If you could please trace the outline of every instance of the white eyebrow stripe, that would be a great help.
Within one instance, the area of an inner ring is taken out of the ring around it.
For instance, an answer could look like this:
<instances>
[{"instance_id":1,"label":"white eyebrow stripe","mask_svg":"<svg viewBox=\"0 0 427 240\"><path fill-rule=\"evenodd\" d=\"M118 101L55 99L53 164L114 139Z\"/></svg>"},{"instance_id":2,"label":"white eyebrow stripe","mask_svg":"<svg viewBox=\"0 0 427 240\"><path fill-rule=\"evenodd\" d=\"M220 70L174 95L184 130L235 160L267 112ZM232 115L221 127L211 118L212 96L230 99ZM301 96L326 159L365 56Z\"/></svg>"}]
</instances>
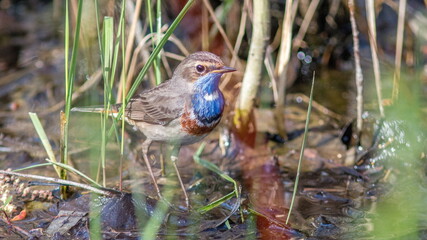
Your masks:
<instances>
[{"instance_id":1,"label":"white eyebrow stripe","mask_svg":"<svg viewBox=\"0 0 427 240\"><path fill-rule=\"evenodd\" d=\"M206 101L213 101L217 99L218 99L219 95L217 91L213 92L212 94L208 94L208 93L203 96Z\"/></svg>"}]
</instances>

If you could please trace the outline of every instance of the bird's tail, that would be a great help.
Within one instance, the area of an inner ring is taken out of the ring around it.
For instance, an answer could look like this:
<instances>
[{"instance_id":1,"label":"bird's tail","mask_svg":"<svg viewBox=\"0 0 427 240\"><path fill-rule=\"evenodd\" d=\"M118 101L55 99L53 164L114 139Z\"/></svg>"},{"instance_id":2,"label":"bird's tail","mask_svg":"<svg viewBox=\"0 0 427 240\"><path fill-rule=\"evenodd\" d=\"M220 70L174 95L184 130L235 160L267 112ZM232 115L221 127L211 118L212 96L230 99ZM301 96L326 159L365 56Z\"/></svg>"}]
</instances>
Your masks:
<instances>
[{"instance_id":1,"label":"bird's tail","mask_svg":"<svg viewBox=\"0 0 427 240\"><path fill-rule=\"evenodd\" d=\"M121 106L121 104L116 104L111 106L111 109L105 109L104 106L95 106L79 107L75 107L70 110L73 112L79 112L98 113L106 113L111 116L116 117L118 113Z\"/></svg>"}]
</instances>

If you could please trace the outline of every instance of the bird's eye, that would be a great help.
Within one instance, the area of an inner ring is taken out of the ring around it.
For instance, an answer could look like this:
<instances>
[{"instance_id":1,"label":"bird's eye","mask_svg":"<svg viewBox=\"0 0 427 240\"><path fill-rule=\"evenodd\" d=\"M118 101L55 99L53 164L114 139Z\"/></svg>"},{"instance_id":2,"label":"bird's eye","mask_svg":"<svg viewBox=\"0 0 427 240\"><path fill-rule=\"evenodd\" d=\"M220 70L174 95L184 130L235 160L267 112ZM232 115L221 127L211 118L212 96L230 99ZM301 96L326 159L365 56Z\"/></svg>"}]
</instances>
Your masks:
<instances>
[{"instance_id":1,"label":"bird's eye","mask_svg":"<svg viewBox=\"0 0 427 240\"><path fill-rule=\"evenodd\" d=\"M197 65L196 68L197 72L202 73L205 71L205 67L202 65Z\"/></svg>"}]
</instances>

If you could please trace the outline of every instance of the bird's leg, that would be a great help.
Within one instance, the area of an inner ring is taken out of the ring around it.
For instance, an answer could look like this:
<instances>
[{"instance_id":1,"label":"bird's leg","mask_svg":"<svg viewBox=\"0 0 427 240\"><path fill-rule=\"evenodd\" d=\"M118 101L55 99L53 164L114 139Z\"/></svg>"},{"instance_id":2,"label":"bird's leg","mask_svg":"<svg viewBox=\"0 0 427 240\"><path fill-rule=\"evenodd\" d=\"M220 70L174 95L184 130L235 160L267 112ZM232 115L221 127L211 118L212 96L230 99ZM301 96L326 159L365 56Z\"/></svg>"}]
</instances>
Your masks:
<instances>
[{"instance_id":1,"label":"bird's leg","mask_svg":"<svg viewBox=\"0 0 427 240\"><path fill-rule=\"evenodd\" d=\"M152 142L153 141L147 138L143 143L142 146L143 157L146 165L155 187L159 198L162 199L163 199L163 197L160 191L160 189L158 185L154 175L149 161L147 156L149 148Z\"/></svg>"},{"instance_id":2,"label":"bird's leg","mask_svg":"<svg viewBox=\"0 0 427 240\"><path fill-rule=\"evenodd\" d=\"M174 145L172 149L171 156L171 160L173 164L173 166L175 170L181 187L185 197L185 201L187 208L190 208L189 199L187 194L186 189L183 183L179 172L177 167L176 162L178 159L178 157L180 149L180 145Z\"/></svg>"}]
</instances>

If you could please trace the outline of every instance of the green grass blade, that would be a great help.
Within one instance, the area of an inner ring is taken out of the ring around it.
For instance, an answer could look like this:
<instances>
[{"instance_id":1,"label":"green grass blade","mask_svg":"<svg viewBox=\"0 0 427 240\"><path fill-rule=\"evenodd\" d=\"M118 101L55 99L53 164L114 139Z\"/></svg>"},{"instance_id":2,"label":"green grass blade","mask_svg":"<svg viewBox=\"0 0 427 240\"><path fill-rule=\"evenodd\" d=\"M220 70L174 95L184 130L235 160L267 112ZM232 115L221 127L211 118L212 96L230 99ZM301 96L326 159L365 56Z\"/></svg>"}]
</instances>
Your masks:
<instances>
[{"instance_id":1,"label":"green grass blade","mask_svg":"<svg viewBox=\"0 0 427 240\"><path fill-rule=\"evenodd\" d=\"M70 36L69 23L69 0L66 0L65 7L65 27L64 46L64 55L65 60L64 58L65 67L64 65L65 75L65 100L67 100L70 86L69 85L69 59L69 40Z\"/></svg>"},{"instance_id":2,"label":"green grass blade","mask_svg":"<svg viewBox=\"0 0 427 240\"><path fill-rule=\"evenodd\" d=\"M66 117L68 122L69 114L71 107L71 100L76 71L76 62L78 51L79 46L80 30L81 24L82 8L82 4L83 6L82 0L79 0L78 2L77 19L74 36L73 42L73 46L71 54L71 58L70 65L66 65L66 97L65 102L66 100L65 111ZM66 45L66 61L68 62L68 50L69 45L68 41L69 35L69 26L66 25L66 39L65 37ZM68 13L68 2L67 0L66 15L66 21L67 23L69 18ZM68 128L67 126L66 132L68 132ZM68 123L65 125L68 126Z\"/></svg>"},{"instance_id":3,"label":"green grass blade","mask_svg":"<svg viewBox=\"0 0 427 240\"><path fill-rule=\"evenodd\" d=\"M202 214L207 212L219 206L223 203L227 201L232 198L232 197L236 195L235 191L232 191L226 195L212 202L207 205L197 209L198 212L202 213Z\"/></svg>"},{"instance_id":4,"label":"green grass blade","mask_svg":"<svg viewBox=\"0 0 427 240\"><path fill-rule=\"evenodd\" d=\"M125 1L122 1L121 10L119 21L118 30L116 38L114 38L114 21L112 17L104 17L104 25L102 39L102 44L101 49L103 49L102 58L104 59L103 64L104 90L104 109L109 110L114 102L113 99L113 93L114 81L116 73L119 54L120 46L122 46L122 36L124 35L125 7ZM108 119L108 114L103 114L101 123L102 129L101 164L103 176L103 185L106 186L106 178L105 174L106 160L105 152L108 139L106 131L106 127ZM116 132L116 136L119 143L120 140L119 135L116 126L117 120L113 118L114 124L112 125Z\"/></svg>"},{"instance_id":5,"label":"green grass blade","mask_svg":"<svg viewBox=\"0 0 427 240\"><path fill-rule=\"evenodd\" d=\"M37 164L26 167L21 168L13 170L15 172L23 171L26 170L35 168L39 167L52 166L52 164L55 168L55 164L54 166L53 164L49 162L50 163L45 163Z\"/></svg>"},{"instance_id":6,"label":"green grass blade","mask_svg":"<svg viewBox=\"0 0 427 240\"><path fill-rule=\"evenodd\" d=\"M96 22L97 32L98 40L99 50L101 54L104 51L103 48L101 32L100 28L99 17L98 4L98 0L94 0L95 2L95 12ZM104 55L100 54L101 66L104 66L104 61L103 56Z\"/></svg>"},{"instance_id":7,"label":"green grass blade","mask_svg":"<svg viewBox=\"0 0 427 240\"><path fill-rule=\"evenodd\" d=\"M121 40L122 48L121 46L122 52L122 61L123 65L122 68L127 70L127 66L125 66L126 53L125 49L125 24L121 24L121 29L120 27L121 35L122 39ZM125 118L121 118L121 137L120 152L123 157L124 152L125 124ZM127 78L126 73L126 71L122 71L121 77L122 89L122 97L121 102L124 103L125 101L126 82L125 79ZM125 14L124 9L125 9L123 6L123 21L124 19ZM122 171L121 167L119 171ZM127 1L122 1L125 2Z\"/></svg>"},{"instance_id":8,"label":"green grass blade","mask_svg":"<svg viewBox=\"0 0 427 240\"><path fill-rule=\"evenodd\" d=\"M157 5L156 22L157 30L156 45L158 45L160 41L161 37L161 33L162 17L162 13L161 8L162 2L161 0L157 0ZM159 53L156 58L156 63L155 61L157 67L155 68L156 82L158 86L162 81L160 65L161 67L161 56Z\"/></svg>"},{"instance_id":9,"label":"green grass blade","mask_svg":"<svg viewBox=\"0 0 427 240\"><path fill-rule=\"evenodd\" d=\"M120 47L123 42L122 41L122 37L124 34L124 30L123 28L125 20L125 5L126 1L124 0L122 2L117 35L114 44L114 48L112 62L110 67L111 71L110 79L109 84L108 101L109 99L106 109L110 109L111 108L111 104L114 104L113 98L112 89L114 85L114 81L116 73ZM113 118L113 122L114 122L113 126L115 127L117 122L116 118ZM116 135L118 142L120 141L118 136L119 136L117 133ZM124 52L124 48L122 48L122 54ZM117 128L116 131L117 132Z\"/></svg>"},{"instance_id":10,"label":"green grass blade","mask_svg":"<svg viewBox=\"0 0 427 240\"><path fill-rule=\"evenodd\" d=\"M102 41L102 54L104 61L102 68L103 66L104 79L105 83L104 85L105 87L109 87L108 81L109 81L111 73L111 68L113 55L114 33L114 19L111 17L107 16L105 17L104 18L103 24Z\"/></svg>"},{"instance_id":11,"label":"green grass blade","mask_svg":"<svg viewBox=\"0 0 427 240\"><path fill-rule=\"evenodd\" d=\"M149 26L150 30L150 34L154 32L153 23L153 19L151 5L151 0L147 0L146 4L146 8L148 19ZM156 80L156 84L160 84L158 83L161 82L161 79L159 79L157 73L159 70L159 66L157 60L153 62L153 65L155 73ZM152 48L154 49L156 45L154 39L153 41L154 36L153 34L151 41Z\"/></svg>"},{"instance_id":12,"label":"green grass blade","mask_svg":"<svg viewBox=\"0 0 427 240\"><path fill-rule=\"evenodd\" d=\"M123 24L124 26L125 10L125 2L127 1L122 1L121 10L117 34L114 44L113 55L111 66L110 85L110 90L112 89L115 77L115 75L117 68L117 64L119 56L119 52L121 44L121 35L122 31L121 30ZM109 92L110 102L111 104L112 102L112 92Z\"/></svg>"},{"instance_id":13,"label":"green grass blade","mask_svg":"<svg viewBox=\"0 0 427 240\"><path fill-rule=\"evenodd\" d=\"M216 173L226 180L233 183L236 187L237 190L237 184L235 180L230 177L222 171L214 164L208 161L202 159L200 156L206 144L203 142L196 153L194 154L193 158L195 161L195 162L212 171Z\"/></svg>"},{"instance_id":14,"label":"green grass blade","mask_svg":"<svg viewBox=\"0 0 427 240\"><path fill-rule=\"evenodd\" d=\"M101 55L104 60L102 68L103 69L104 89L104 109L108 110L110 104L112 92L112 87L110 84L110 78L113 78L112 72L111 74L112 68L114 39L114 21L112 17L104 17L102 37L102 47L103 51ZM102 176L103 186L106 187L106 154L107 136L106 132L108 119L108 113L102 113L101 116L101 162Z\"/></svg>"},{"instance_id":15,"label":"green grass blade","mask_svg":"<svg viewBox=\"0 0 427 240\"><path fill-rule=\"evenodd\" d=\"M148 17L148 21L150 30L150 33L153 33L154 32L153 27L152 8L151 10L151 0L147 0L146 3L146 12ZM154 43L152 43L153 48L154 47Z\"/></svg>"},{"instance_id":16,"label":"green grass blade","mask_svg":"<svg viewBox=\"0 0 427 240\"><path fill-rule=\"evenodd\" d=\"M199 209L202 213L210 210L218 206L232 197L234 194L239 202L240 196L239 191L240 193L240 191L236 181L222 171L214 164L201 158L200 156L205 146L205 142L203 142L196 152L193 157L194 161L204 167L214 172L224 179L234 184L234 191L219 199Z\"/></svg>"},{"instance_id":17,"label":"green grass blade","mask_svg":"<svg viewBox=\"0 0 427 240\"><path fill-rule=\"evenodd\" d=\"M44 147L49 159L53 162L57 162L55 155L53 152L52 148L47 136L41 123L36 113L29 112L29 115L33 124L40 139ZM55 171L57 172L58 176L61 176L60 171L61 170L57 167L54 167Z\"/></svg>"},{"instance_id":18,"label":"green grass blade","mask_svg":"<svg viewBox=\"0 0 427 240\"><path fill-rule=\"evenodd\" d=\"M52 164L56 166L58 166L76 174L94 185L101 188L102 186L99 184L94 180L89 177L80 171L68 165L56 162L51 161L47 159L45 160Z\"/></svg>"},{"instance_id":19,"label":"green grass blade","mask_svg":"<svg viewBox=\"0 0 427 240\"><path fill-rule=\"evenodd\" d=\"M76 69L76 62L79 45L80 31L81 22L82 14L82 6L83 4L82 0L78 0L77 19L73 42L73 47L71 53L71 59L69 63L69 40L70 36L69 21L69 1L67 0L66 3L65 26L65 86L66 90L65 93L65 115L63 119L61 116L61 126L63 135L62 140L60 145L61 157L61 162L67 165L68 161L68 134L69 118L71 106L73 87L75 79ZM60 175L60 179L67 179L66 172L61 170ZM66 188L62 188L61 191L65 197Z\"/></svg>"},{"instance_id":20,"label":"green grass blade","mask_svg":"<svg viewBox=\"0 0 427 240\"><path fill-rule=\"evenodd\" d=\"M309 123L311 114L313 97L314 84L315 80L315 73L314 71L313 76L312 83L310 93L310 97L307 115L304 132L300 154L297 170L297 173L294 185L294 187L291 202L289 210L286 221L287 225L292 211L295 200L297 190L299 181L302 160L306 143L306 139L308 134Z\"/></svg>"}]
</instances>

